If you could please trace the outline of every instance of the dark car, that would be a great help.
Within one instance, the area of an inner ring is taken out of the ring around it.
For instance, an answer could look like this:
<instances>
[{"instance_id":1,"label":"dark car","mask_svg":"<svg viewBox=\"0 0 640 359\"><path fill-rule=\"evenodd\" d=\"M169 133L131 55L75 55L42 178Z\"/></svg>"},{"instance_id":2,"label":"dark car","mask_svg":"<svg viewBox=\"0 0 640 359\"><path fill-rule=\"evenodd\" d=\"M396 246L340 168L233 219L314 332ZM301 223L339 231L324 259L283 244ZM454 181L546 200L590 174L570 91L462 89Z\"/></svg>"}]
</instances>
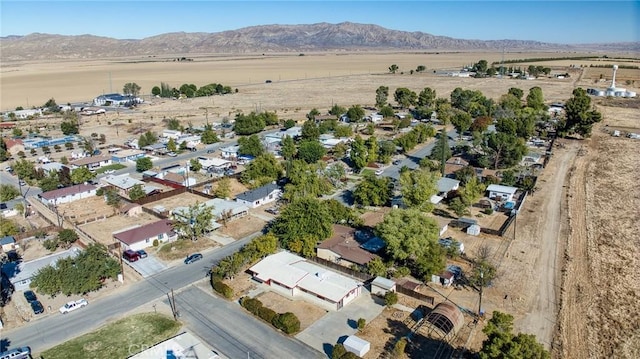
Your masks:
<instances>
[{"instance_id":1,"label":"dark car","mask_svg":"<svg viewBox=\"0 0 640 359\"><path fill-rule=\"evenodd\" d=\"M136 252L138 255L140 259L145 258L148 256L147 252L144 250L137 250Z\"/></svg>"},{"instance_id":2,"label":"dark car","mask_svg":"<svg viewBox=\"0 0 640 359\"><path fill-rule=\"evenodd\" d=\"M393 161L393 165L397 165L401 164L401 160L399 159Z\"/></svg>"},{"instance_id":3,"label":"dark car","mask_svg":"<svg viewBox=\"0 0 640 359\"><path fill-rule=\"evenodd\" d=\"M36 295L33 291L29 290L23 293L25 298L28 302L36 301L37 300L37 296Z\"/></svg>"},{"instance_id":4,"label":"dark car","mask_svg":"<svg viewBox=\"0 0 640 359\"><path fill-rule=\"evenodd\" d=\"M265 83L272 83L272 80L266 80Z\"/></svg>"},{"instance_id":5,"label":"dark car","mask_svg":"<svg viewBox=\"0 0 640 359\"><path fill-rule=\"evenodd\" d=\"M30 302L31 307L35 315L40 314L44 312L44 309L42 305L38 300L35 300Z\"/></svg>"},{"instance_id":6,"label":"dark car","mask_svg":"<svg viewBox=\"0 0 640 359\"><path fill-rule=\"evenodd\" d=\"M134 262L140 259L140 257L138 253L132 250L128 249L129 250L124 251L123 256L124 259L130 262Z\"/></svg>"},{"instance_id":7,"label":"dark car","mask_svg":"<svg viewBox=\"0 0 640 359\"><path fill-rule=\"evenodd\" d=\"M190 264L195 262L203 258L202 254L198 253L196 253L188 256L184 261L185 264Z\"/></svg>"}]
</instances>

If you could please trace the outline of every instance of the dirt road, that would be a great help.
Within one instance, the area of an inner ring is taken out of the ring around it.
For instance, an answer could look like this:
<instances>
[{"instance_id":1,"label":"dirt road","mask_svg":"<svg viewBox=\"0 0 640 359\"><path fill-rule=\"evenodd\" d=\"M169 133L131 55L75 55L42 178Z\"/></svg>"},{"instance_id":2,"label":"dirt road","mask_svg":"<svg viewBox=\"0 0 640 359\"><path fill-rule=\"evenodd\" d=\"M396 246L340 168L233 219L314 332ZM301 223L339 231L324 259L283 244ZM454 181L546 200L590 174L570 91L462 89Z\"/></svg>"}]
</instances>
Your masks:
<instances>
[{"instance_id":1,"label":"dirt road","mask_svg":"<svg viewBox=\"0 0 640 359\"><path fill-rule=\"evenodd\" d=\"M505 290L504 309L515 316L514 328L516 332L534 334L548 349L553 346L552 339L556 324L558 290L560 281L560 260L562 253L561 242L566 233L565 187L570 169L579 147L568 143L565 148L555 148L553 156L539 178L535 194L529 197L517 219L515 236L499 269L498 276Z\"/></svg>"}]
</instances>

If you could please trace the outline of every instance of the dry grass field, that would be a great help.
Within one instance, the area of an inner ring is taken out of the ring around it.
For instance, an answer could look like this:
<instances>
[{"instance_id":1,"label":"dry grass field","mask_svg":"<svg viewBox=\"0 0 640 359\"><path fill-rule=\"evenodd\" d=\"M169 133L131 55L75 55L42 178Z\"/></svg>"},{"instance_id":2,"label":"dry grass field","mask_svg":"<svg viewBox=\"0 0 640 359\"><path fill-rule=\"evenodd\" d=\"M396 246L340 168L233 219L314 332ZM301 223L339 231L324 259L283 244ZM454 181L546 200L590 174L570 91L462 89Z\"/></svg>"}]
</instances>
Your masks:
<instances>
[{"instance_id":1,"label":"dry grass field","mask_svg":"<svg viewBox=\"0 0 640 359\"><path fill-rule=\"evenodd\" d=\"M95 221L81 226L80 227L100 243L104 245L109 245L114 243L113 232L121 231L139 225L141 226L153 222L158 221L158 218L149 214L143 212L136 216L132 217L124 215L118 215L102 220Z\"/></svg>"},{"instance_id":2,"label":"dry grass field","mask_svg":"<svg viewBox=\"0 0 640 359\"><path fill-rule=\"evenodd\" d=\"M494 286L485 292L483 308L508 311L515 316L515 330L535 334L559 358L640 358L640 336L638 263L639 199L637 164L640 141L613 137L603 131L606 127L640 133L637 100L597 99L598 108L603 114L605 122L595 127L592 140L562 140L538 182L539 190L530 198L518 220L515 240L499 249L505 251ZM427 86L435 89L438 97L446 97L457 87L479 91L496 100L513 86L526 91L539 85L547 102L566 101L575 87L609 87L611 70L588 67L615 63L638 66L640 61L570 60L539 62L534 65L550 66L554 73L570 72L571 78L526 80L461 78L435 75L432 70L458 70L479 60L500 61L501 53L312 53L307 54L224 56L203 55L194 57L194 62L169 62L159 58L100 60L80 62L18 63L2 64L0 75L0 106L2 110L40 105L53 96L59 103L85 102L102 93L120 91L124 83L137 82L145 95L162 81L176 87L186 82L202 86L213 82L237 88L238 94L181 100L154 99L135 109L112 112L100 117L84 117L81 134L104 133L109 142L121 142L144 128L160 132L164 126L160 119L174 117L197 126L207 121L219 121L240 111L275 111L281 119L303 120L312 107L325 112L334 104L348 107L354 104L373 106L377 87L388 86L391 93L400 86L418 92ZM116 215L117 225L109 219L82 226L90 233L103 234L111 244L111 230L145 222L144 218L125 220ZM619 69L617 82L620 86L640 93L640 70ZM505 59L519 58L576 56L580 54L516 53L505 55ZM232 224L235 239L259 219L249 217ZM473 304L477 293L459 290L456 294ZM469 342L472 348L478 348L484 336L477 332ZM389 74L387 68L396 63L403 73ZM427 66L426 73L408 74L419 65ZM528 63L512 65L527 68ZM39 123L60 121L53 118Z\"/></svg>"}]
</instances>

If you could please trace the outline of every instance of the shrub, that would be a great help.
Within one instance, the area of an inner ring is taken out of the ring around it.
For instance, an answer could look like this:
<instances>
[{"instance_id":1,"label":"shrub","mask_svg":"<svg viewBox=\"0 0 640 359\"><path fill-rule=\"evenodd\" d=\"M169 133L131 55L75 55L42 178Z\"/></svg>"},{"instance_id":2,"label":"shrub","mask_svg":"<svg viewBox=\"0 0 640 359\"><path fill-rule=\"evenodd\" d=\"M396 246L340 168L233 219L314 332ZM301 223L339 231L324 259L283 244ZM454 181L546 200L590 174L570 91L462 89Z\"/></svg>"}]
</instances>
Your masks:
<instances>
[{"instance_id":1,"label":"shrub","mask_svg":"<svg viewBox=\"0 0 640 359\"><path fill-rule=\"evenodd\" d=\"M339 359L347 353L346 349L345 349L343 344L337 343L339 344L334 345L332 352L331 358L334 359Z\"/></svg>"},{"instance_id":2,"label":"shrub","mask_svg":"<svg viewBox=\"0 0 640 359\"><path fill-rule=\"evenodd\" d=\"M385 303L389 308L398 302L398 296L396 292L394 291L388 291L385 295L384 297Z\"/></svg>"},{"instance_id":3,"label":"shrub","mask_svg":"<svg viewBox=\"0 0 640 359\"><path fill-rule=\"evenodd\" d=\"M213 283L213 287L215 291L221 294L226 298L228 299L232 298L233 294L233 289L221 281L217 280L216 279Z\"/></svg>"},{"instance_id":4,"label":"shrub","mask_svg":"<svg viewBox=\"0 0 640 359\"><path fill-rule=\"evenodd\" d=\"M241 305L250 312L255 315L258 315L260 310L263 306L262 302L260 300L253 298L248 297L244 297L241 302Z\"/></svg>"},{"instance_id":5,"label":"shrub","mask_svg":"<svg viewBox=\"0 0 640 359\"><path fill-rule=\"evenodd\" d=\"M272 309L265 307L260 307L258 310L258 316L264 320L269 323L272 323L275 317L279 315Z\"/></svg>"},{"instance_id":6,"label":"shrub","mask_svg":"<svg viewBox=\"0 0 640 359\"><path fill-rule=\"evenodd\" d=\"M487 208L482 211L484 214L491 215L493 213L493 209L491 208Z\"/></svg>"},{"instance_id":7,"label":"shrub","mask_svg":"<svg viewBox=\"0 0 640 359\"><path fill-rule=\"evenodd\" d=\"M405 338L400 338L402 339L398 340L394 346L394 353L397 357L398 356L402 355L405 351L406 346L407 342Z\"/></svg>"},{"instance_id":8,"label":"shrub","mask_svg":"<svg viewBox=\"0 0 640 359\"><path fill-rule=\"evenodd\" d=\"M54 251L58 248L58 242L57 238L53 238L55 239L48 239L44 241L42 243L45 249L46 249L53 252Z\"/></svg>"},{"instance_id":9,"label":"shrub","mask_svg":"<svg viewBox=\"0 0 640 359\"><path fill-rule=\"evenodd\" d=\"M272 323L275 327L281 330L287 334L292 334L298 332L300 329L300 322L298 318L294 314L290 312L286 312L275 317Z\"/></svg>"},{"instance_id":10,"label":"shrub","mask_svg":"<svg viewBox=\"0 0 640 359\"><path fill-rule=\"evenodd\" d=\"M358 330L362 331L364 328L366 324L366 319L362 318L359 318L357 322L357 324Z\"/></svg>"},{"instance_id":11,"label":"shrub","mask_svg":"<svg viewBox=\"0 0 640 359\"><path fill-rule=\"evenodd\" d=\"M154 239L153 243L153 247L157 247L159 246L159 242L158 239Z\"/></svg>"}]
</instances>

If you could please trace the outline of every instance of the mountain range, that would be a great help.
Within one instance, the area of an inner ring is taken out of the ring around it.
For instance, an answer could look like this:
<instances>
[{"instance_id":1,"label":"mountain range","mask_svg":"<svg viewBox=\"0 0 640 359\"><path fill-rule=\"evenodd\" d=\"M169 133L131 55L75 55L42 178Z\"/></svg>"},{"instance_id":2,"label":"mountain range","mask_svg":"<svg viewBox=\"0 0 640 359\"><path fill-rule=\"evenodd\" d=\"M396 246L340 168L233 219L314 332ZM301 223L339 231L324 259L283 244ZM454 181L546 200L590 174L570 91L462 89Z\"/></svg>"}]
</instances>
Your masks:
<instances>
[{"instance_id":1,"label":"mountain range","mask_svg":"<svg viewBox=\"0 0 640 359\"><path fill-rule=\"evenodd\" d=\"M273 53L328 51L483 51L534 52L553 51L572 52L589 51L640 52L640 42L568 45L524 40L479 40L459 39L420 32L410 32L387 29L378 25L344 22L337 24L323 23L300 25L267 25L247 27L235 30L212 33L199 32L195 33L180 32L163 34L142 39L118 39L88 35L71 36L35 33L24 36L10 36L0 37L1 61L12 61L54 59L87 59L132 56L143 56L182 55L213 53L226 54Z\"/></svg>"}]
</instances>

